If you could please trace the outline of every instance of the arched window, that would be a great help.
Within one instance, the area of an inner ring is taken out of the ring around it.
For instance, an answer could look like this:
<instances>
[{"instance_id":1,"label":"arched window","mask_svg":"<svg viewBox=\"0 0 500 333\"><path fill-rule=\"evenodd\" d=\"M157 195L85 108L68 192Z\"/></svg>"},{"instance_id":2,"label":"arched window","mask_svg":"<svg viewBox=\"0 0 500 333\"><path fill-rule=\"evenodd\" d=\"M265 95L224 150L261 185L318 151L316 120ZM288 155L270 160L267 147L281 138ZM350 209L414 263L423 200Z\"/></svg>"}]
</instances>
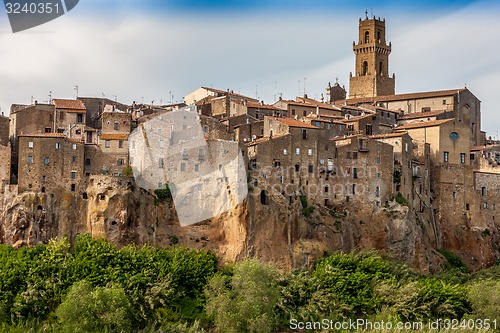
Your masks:
<instances>
[{"instance_id":1,"label":"arched window","mask_svg":"<svg viewBox=\"0 0 500 333\"><path fill-rule=\"evenodd\" d=\"M364 61L363 63L362 74L363 76L368 74L368 65L367 61Z\"/></svg>"},{"instance_id":2,"label":"arched window","mask_svg":"<svg viewBox=\"0 0 500 333\"><path fill-rule=\"evenodd\" d=\"M370 32L366 31L364 37L364 43L369 43L369 33Z\"/></svg>"},{"instance_id":3,"label":"arched window","mask_svg":"<svg viewBox=\"0 0 500 333\"><path fill-rule=\"evenodd\" d=\"M378 31L377 38L378 42L381 42L381 33L382 32Z\"/></svg>"},{"instance_id":4,"label":"arched window","mask_svg":"<svg viewBox=\"0 0 500 333\"><path fill-rule=\"evenodd\" d=\"M379 75L383 75L383 63L384 62L380 61L379 66L379 71L378 69Z\"/></svg>"}]
</instances>

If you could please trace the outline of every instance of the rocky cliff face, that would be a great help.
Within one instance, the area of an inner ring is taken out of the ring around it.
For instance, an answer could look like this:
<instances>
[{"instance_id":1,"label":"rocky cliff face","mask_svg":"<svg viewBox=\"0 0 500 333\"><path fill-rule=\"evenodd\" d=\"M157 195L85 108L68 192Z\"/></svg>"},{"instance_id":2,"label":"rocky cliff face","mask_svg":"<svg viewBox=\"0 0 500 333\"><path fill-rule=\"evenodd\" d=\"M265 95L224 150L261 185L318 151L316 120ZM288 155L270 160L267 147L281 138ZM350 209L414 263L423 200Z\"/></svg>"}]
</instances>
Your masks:
<instances>
[{"instance_id":1,"label":"rocky cliff face","mask_svg":"<svg viewBox=\"0 0 500 333\"><path fill-rule=\"evenodd\" d=\"M117 246L123 246L130 243L163 246L182 244L192 248L214 250L226 261L234 261L249 257L258 257L266 261L271 261L284 270L311 264L317 259L328 253L341 250L347 252L369 249L386 250L423 271L433 271L439 268L444 259L434 250L454 231L456 226L446 226L411 209L396 203L374 210L370 206L355 202L331 210L317 205L304 215L300 201L296 200L291 204L278 193L270 193L268 204L262 204L257 196L250 195L245 201L223 214L210 220L186 227L180 227L172 202L168 200L155 200L154 195L136 186L132 178L95 176L90 179L85 193L56 192L49 194L26 193L21 195L3 195L3 207L0 223L0 242L18 246L45 243L51 238L67 236L72 240L77 234L86 232L95 237L104 237ZM446 241L447 249L458 254L474 269L492 264L499 257L498 250L499 239L498 224L490 227L487 241L473 230L466 229L459 231L467 243ZM474 260L467 260L473 254Z\"/></svg>"}]
</instances>

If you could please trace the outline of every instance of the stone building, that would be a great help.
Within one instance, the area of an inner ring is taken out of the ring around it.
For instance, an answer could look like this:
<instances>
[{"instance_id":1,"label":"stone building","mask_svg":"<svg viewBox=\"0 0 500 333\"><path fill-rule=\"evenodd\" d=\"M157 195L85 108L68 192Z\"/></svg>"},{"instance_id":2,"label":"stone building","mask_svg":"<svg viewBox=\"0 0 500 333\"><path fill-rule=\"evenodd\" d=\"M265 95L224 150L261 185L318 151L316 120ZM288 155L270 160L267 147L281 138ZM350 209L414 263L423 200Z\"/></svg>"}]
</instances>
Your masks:
<instances>
[{"instance_id":1,"label":"stone building","mask_svg":"<svg viewBox=\"0 0 500 333\"><path fill-rule=\"evenodd\" d=\"M355 74L350 73L350 81L349 98L359 98L389 95L394 95L395 91L395 76L389 77L389 55L391 52L391 43L386 44L386 34L385 19L381 20L374 17L370 20L367 16L364 20L359 19L359 34L358 43L353 42L353 50L356 56Z\"/></svg>"},{"instance_id":2,"label":"stone building","mask_svg":"<svg viewBox=\"0 0 500 333\"><path fill-rule=\"evenodd\" d=\"M80 131L80 135L84 129L86 122L86 108L81 100L57 99L53 99L52 103L55 107L55 115L57 127L57 133L66 133L70 137L76 136L76 131Z\"/></svg>"},{"instance_id":3,"label":"stone building","mask_svg":"<svg viewBox=\"0 0 500 333\"><path fill-rule=\"evenodd\" d=\"M396 127L396 131L404 131L410 135L413 139L422 142L429 143L431 151L430 158L433 166L442 163L470 165L470 149L469 130L467 126L463 123L453 118L440 120L424 122L412 123Z\"/></svg>"},{"instance_id":4,"label":"stone building","mask_svg":"<svg viewBox=\"0 0 500 333\"><path fill-rule=\"evenodd\" d=\"M0 146L6 146L9 142L9 122L10 122L9 118L3 115L3 112L0 116Z\"/></svg>"},{"instance_id":5,"label":"stone building","mask_svg":"<svg viewBox=\"0 0 500 333\"><path fill-rule=\"evenodd\" d=\"M7 143L7 145L0 145L0 192L3 192L5 186L9 184L10 184L11 168L11 148L10 143Z\"/></svg>"},{"instance_id":6,"label":"stone building","mask_svg":"<svg viewBox=\"0 0 500 333\"><path fill-rule=\"evenodd\" d=\"M393 193L392 187L393 177L393 147L389 144L361 135L358 135L340 139L334 139L336 147L336 170L333 171L330 177L334 177L333 183L335 187L333 191L335 194L334 198L336 202L370 202L377 206L384 205L389 199L389 194Z\"/></svg>"},{"instance_id":7,"label":"stone building","mask_svg":"<svg viewBox=\"0 0 500 333\"><path fill-rule=\"evenodd\" d=\"M18 175L19 193L26 192L39 192L43 193L61 189L68 192L73 192L77 191L82 181L84 174L84 144L82 140L71 139L67 138L62 133L43 133L39 134L23 134L19 136L19 156Z\"/></svg>"}]
</instances>

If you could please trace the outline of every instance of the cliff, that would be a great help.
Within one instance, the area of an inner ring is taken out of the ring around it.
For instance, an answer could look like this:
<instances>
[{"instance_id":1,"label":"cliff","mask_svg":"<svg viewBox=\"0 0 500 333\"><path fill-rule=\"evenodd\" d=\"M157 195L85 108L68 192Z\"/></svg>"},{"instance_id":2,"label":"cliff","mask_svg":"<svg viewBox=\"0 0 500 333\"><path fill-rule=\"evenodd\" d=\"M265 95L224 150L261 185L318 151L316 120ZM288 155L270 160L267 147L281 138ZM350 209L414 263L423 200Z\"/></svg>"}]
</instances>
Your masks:
<instances>
[{"instance_id":1,"label":"cliff","mask_svg":"<svg viewBox=\"0 0 500 333\"><path fill-rule=\"evenodd\" d=\"M354 202L332 209L312 204L306 210L298 199L291 203L278 193L269 193L268 201L262 204L259 196L254 196L252 191L245 201L219 216L195 225L180 227L171 199L157 200L153 194L136 186L132 177L117 177L91 176L85 192L78 193L58 192L47 194L24 193L18 196L8 192L2 195L2 213L0 217L0 242L19 246L46 243L50 238L67 236L72 240L78 233L89 233L94 237L104 237L117 246L123 246L131 243L156 245L161 247L182 244L192 248L213 250L225 261L230 262L249 257L257 257L269 261L286 270L311 264L318 258L335 251L351 252L366 249L384 250L422 270L430 272L438 270L444 259L435 249L442 247L459 255L472 270L492 265L499 256L499 224L488 225L488 232L471 227L469 219L463 222L467 226L461 226L459 219L448 225L433 220L432 214L418 213L411 208L392 202L387 206L375 209L360 202ZM459 230L462 241L448 241L449 236Z\"/></svg>"}]
</instances>

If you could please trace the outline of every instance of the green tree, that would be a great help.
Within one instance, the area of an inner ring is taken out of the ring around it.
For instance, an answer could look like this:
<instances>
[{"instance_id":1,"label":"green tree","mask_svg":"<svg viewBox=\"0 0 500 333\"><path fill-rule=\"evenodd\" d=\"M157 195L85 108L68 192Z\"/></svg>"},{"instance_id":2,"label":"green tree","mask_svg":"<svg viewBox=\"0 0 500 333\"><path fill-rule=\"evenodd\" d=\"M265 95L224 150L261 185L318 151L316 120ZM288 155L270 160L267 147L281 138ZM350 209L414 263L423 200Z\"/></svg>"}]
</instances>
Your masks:
<instances>
[{"instance_id":1,"label":"green tree","mask_svg":"<svg viewBox=\"0 0 500 333\"><path fill-rule=\"evenodd\" d=\"M71 287L65 299L55 311L61 325L61 332L127 332L131 331L130 311L131 309L130 303L122 287L100 287L92 288L89 282L82 280Z\"/></svg>"},{"instance_id":2,"label":"green tree","mask_svg":"<svg viewBox=\"0 0 500 333\"><path fill-rule=\"evenodd\" d=\"M262 333L271 332L275 326L276 320L274 312L279 296L279 292L276 284L277 274L274 269L256 260L247 260L235 264L233 276L217 274L211 279L205 291L207 301L206 310L209 315L213 316L217 332L226 333L255 332Z\"/></svg>"}]
</instances>

